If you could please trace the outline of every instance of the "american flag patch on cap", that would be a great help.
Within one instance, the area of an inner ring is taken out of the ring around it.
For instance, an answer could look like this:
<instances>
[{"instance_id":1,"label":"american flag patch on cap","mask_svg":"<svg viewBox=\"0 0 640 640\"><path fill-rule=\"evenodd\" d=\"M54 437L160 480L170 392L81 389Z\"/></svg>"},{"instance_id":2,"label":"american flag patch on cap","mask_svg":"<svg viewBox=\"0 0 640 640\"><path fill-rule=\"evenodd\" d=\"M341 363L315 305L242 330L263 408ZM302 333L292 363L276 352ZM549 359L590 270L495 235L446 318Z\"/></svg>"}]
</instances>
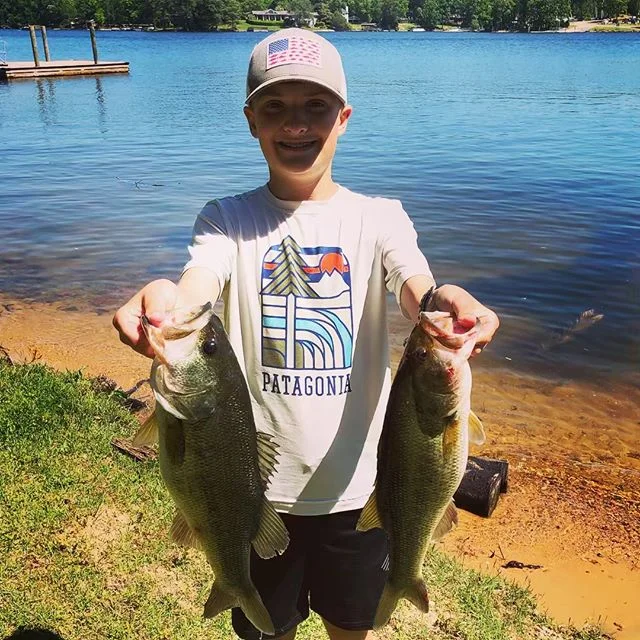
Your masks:
<instances>
[{"instance_id":1,"label":"american flag patch on cap","mask_svg":"<svg viewBox=\"0 0 640 640\"><path fill-rule=\"evenodd\" d=\"M267 51L267 61L266 70L270 69L274 67L286 64L303 64L320 68L322 67L321 60L321 53L319 44L303 37L293 36L287 37L275 40L269 43Z\"/></svg>"}]
</instances>

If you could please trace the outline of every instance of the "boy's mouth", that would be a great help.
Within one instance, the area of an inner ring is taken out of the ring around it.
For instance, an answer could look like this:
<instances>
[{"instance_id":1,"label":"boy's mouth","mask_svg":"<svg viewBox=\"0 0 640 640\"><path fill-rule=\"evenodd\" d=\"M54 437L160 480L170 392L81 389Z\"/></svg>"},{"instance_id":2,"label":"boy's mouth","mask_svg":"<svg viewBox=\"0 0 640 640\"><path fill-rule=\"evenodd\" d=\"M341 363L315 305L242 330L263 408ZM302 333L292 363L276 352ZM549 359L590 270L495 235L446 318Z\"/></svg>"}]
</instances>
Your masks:
<instances>
[{"instance_id":1,"label":"boy's mouth","mask_svg":"<svg viewBox=\"0 0 640 640\"><path fill-rule=\"evenodd\" d=\"M308 141L279 141L278 144L281 147L285 149L296 150L303 150L311 148L315 144L315 140Z\"/></svg>"}]
</instances>

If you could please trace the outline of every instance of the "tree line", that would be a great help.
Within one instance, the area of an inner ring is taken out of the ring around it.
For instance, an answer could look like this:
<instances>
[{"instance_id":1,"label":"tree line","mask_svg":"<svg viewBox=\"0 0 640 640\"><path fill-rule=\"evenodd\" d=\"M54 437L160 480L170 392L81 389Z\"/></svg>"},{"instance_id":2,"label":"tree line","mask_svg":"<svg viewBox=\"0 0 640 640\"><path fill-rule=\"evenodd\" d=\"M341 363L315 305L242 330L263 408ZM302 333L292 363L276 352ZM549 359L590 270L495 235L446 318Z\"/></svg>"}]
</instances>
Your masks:
<instances>
[{"instance_id":1,"label":"tree line","mask_svg":"<svg viewBox=\"0 0 640 640\"><path fill-rule=\"evenodd\" d=\"M343 15L345 0L166 0L0 0L0 26L19 28L29 24L40 24L50 27L64 27L83 26L92 19L98 26L135 25L148 25L158 29L174 29L192 31L214 30L223 27L234 29L242 20L258 26L269 24L254 20L251 11L271 8L289 11L292 15L278 26L304 25L313 14L317 26L343 31L352 28ZM567 24L569 19L614 18L623 14L636 15L640 14L640 0L347 0L350 23L374 23L382 29L397 29L400 21L410 21L428 30L447 25L481 31L495 31L499 30L522 31L554 29Z\"/></svg>"}]
</instances>

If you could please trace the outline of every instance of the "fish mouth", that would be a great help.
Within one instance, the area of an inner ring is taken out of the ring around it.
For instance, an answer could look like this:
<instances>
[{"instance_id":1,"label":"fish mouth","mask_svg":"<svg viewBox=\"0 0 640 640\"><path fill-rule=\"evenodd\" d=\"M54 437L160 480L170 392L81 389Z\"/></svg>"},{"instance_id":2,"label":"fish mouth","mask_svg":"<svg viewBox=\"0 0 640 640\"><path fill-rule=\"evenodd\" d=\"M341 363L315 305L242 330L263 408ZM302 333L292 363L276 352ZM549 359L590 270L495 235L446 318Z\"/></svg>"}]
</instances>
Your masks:
<instances>
[{"instance_id":1,"label":"fish mouth","mask_svg":"<svg viewBox=\"0 0 640 640\"><path fill-rule=\"evenodd\" d=\"M170 366L172 358L168 352L173 351L172 344L176 345L181 340L188 337L204 328L213 314L213 306L210 301L203 305L193 308L178 307L168 311L164 320L159 326L153 325L145 314L141 317L141 325L156 356L161 363Z\"/></svg>"},{"instance_id":2,"label":"fish mouth","mask_svg":"<svg viewBox=\"0 0 640 640\"><path fill-rule=\"evenodd\" d=\"M457 351L467 347L471 342L471 347L469 351L471 352L477 338L480 325L480 319L476 317L476 323L472 327L468 327L458 322L452 314L448 312L427 312L421 311L419 315L419 326L425 333L436 341L445 348Z\"/></svg>"}]
</instances>

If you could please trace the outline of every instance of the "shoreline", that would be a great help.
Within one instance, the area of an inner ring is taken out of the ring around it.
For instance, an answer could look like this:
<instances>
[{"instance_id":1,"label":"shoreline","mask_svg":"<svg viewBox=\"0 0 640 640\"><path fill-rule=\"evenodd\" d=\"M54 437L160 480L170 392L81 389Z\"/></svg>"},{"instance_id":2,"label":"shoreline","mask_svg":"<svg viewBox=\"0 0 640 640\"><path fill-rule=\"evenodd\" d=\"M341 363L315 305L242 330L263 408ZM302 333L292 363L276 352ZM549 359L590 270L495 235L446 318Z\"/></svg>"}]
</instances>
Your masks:
<instances>
[{"instance_id":1,"label":"shoreline","mask_svg":"<svg viewBox=\"0 0 640 640\"><path fill-rule=\"evenodd\" d=\"M426 30L413 23L402 23L396 32L413 32L416 28L420 31L430 33L499 33L522 34L553 33L591 33L595 32L618 33L640 33L640 22L634 24L621 22L617 24L612 20L593 20L578 20L571 22L569 26L551 30L539 31L475 31L471 28L448 25L441 25L437 28L430 30ZM223 25L216 29L205 31L187 31L183 29L173 28L154 27L150 25L104 25L95 29L99 32L120 32L169 33L257 33L277 31L287 27L276 25L252 25L248 23L238 27L233 28ZM362 29L360 23L350 23L351 29L338 31L328 28L311 28L312 31L320 33L365 33L390 32L381 28L373 29ZM53 31L63 30L74 31L85 31L84 27L71 27L55 26L49 28ZM0 30L24 30L28 27L11 27L0 24Z\"/></svg>"},{"instance_id":2,"label":"shoreline","mask_svg":"<svg viewBox=\"0 0 640 640\"><path fill-rule=\"evenodd\" d=\"M492 517L485 520L461 511L460 525L440 543L443 549L459 558L465 564L487 573L496 572L530 587L538 597L540 606L560 623L570 622L579 627L588 622L599 624L617 640L640 638L640 615L632 595L640 591L640 562L637 558L640 536L640 389L623 383L611 388L590 381L553 381L482 364L481 357L472 363L474 374L473 408L485 425L488 441L481 447L474 447L471 453L510 461L509 491L502 496ZM111 324L113 310L91 311L82 301L67 300L57 303L28 302L0 295L0 344L16 363L37 360L58 369L82 370L88 376L106 375L126 389L148 376L150 361L121 344ZM392 313L390 344L394 368L410 323ZM503 569L509 560L541 568Z\"/></svg>"}]
</instances>

